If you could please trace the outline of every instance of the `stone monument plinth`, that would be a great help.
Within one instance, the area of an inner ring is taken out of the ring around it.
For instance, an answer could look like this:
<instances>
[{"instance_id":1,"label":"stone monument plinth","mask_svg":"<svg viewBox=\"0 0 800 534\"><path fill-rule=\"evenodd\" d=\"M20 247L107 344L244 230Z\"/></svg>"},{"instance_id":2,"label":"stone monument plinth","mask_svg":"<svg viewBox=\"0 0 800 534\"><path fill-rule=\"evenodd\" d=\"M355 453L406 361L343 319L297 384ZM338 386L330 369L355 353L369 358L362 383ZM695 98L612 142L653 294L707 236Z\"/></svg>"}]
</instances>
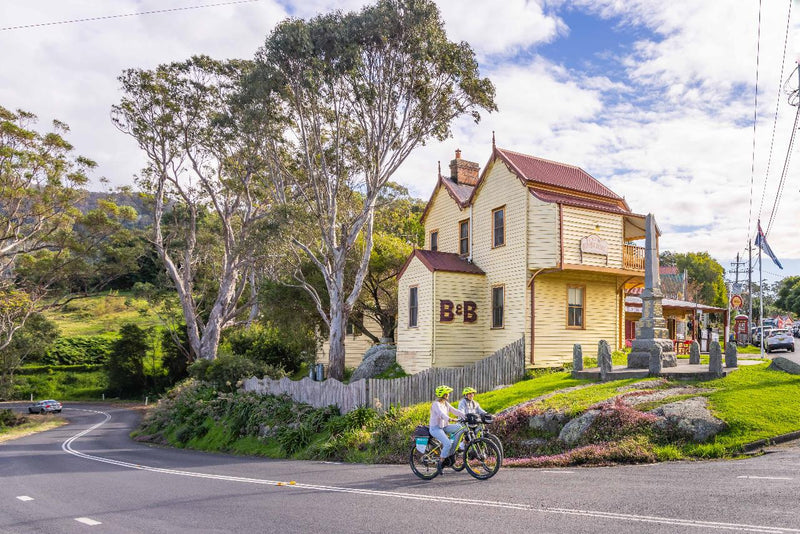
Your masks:
<instances>
[{"instance_id":1,"label":"stone monument plinth","mask_svg":"<svg viewBox=\"0 0 800 534\"><path fill-rule=\"evenodd\" d=\"M677 367L677 359L672 340L669 337L666 321L663 317L662 301L663 295L660 284L659 261L655 221L652 214L648 214L646 218L645 275L645 288L642 294L642 316L638 323L636 331L636 337L632 342L632 349L627 360L628 368L637 369L649 369L651 351L656 345L661 349L662 367Z\"/></svg>"}]
</instances>

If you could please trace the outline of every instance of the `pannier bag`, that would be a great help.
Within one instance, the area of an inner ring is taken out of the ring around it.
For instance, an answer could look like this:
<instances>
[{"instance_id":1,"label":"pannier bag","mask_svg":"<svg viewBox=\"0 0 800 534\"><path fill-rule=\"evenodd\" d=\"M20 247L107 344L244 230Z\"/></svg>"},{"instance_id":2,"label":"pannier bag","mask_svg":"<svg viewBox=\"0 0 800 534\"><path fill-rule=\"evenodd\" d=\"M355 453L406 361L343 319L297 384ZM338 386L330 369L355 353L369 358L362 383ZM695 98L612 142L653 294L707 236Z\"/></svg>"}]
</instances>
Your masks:
<instances>
[{"instance_id":1,"label":"pannier bag","mask_svg":"<svg viewBox=\"0 0 800 534\"><path fill-rule=\"evenodd\" d=\"M418 451L423 455L426 451L430 435L429 428L427 425L419 425L414 429L413 436L415 441L415 445Z\"/></svg>"}]
</instances>

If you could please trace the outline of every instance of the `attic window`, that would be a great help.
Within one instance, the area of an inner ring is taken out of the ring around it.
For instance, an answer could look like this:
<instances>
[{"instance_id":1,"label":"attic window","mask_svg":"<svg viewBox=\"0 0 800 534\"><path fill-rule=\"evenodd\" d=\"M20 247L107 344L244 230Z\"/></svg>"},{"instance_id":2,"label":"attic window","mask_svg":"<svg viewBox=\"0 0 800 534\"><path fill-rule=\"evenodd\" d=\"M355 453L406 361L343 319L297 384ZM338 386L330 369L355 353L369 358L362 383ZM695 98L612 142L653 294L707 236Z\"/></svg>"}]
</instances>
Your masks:
<instances>
[{"instance_id":1,"label":"attic window","mask_svg":"<svg viewBox=\"0 0 800 534\"><path fill-rule=\"evenodd\" d=\"M469 219L459 222L459 255L465 256L469 254Z\"/></svg>"},{"instance_id":2,"label":"attic window","mask_svg":"<svg viewBox=\"0 0 800 534\"><path fill-rule=\"evenodd\" d=\"M504 217L505 207L503 206L492 211L492 248L500 247L505 245L505 215Z\"/></svg>"},{"instance_id":3,"label":"attic window","mask_svg":"<svg viewBox=\"0 0 800 534\"><path fill-rule=\"evenodd\" d=\"M430 231L429 245L429 249L432 251L437 251L438 249L438 230L434 231Z\"/></svg>"}]
</instances>

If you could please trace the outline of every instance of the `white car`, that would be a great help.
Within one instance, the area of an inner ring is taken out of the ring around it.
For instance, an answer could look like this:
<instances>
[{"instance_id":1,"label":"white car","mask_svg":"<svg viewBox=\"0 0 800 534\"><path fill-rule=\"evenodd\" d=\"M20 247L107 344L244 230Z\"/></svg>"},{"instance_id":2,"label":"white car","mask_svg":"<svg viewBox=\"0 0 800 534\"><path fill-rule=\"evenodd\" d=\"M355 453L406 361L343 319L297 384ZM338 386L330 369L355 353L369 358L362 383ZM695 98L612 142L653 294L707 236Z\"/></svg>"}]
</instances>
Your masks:
<instances>
[{"instance_id":1,"label":"white car","mask_svg":"<svg viewBox=\"0 0 800 534\"><path fill-rule=\"evenodd\" d=\"M768 333L764 343L765 349L767 353L771 352L778 349L785 349L791 352L794 352L794 338L788 329L773 329Z\"/></svg>"}]
</instances>

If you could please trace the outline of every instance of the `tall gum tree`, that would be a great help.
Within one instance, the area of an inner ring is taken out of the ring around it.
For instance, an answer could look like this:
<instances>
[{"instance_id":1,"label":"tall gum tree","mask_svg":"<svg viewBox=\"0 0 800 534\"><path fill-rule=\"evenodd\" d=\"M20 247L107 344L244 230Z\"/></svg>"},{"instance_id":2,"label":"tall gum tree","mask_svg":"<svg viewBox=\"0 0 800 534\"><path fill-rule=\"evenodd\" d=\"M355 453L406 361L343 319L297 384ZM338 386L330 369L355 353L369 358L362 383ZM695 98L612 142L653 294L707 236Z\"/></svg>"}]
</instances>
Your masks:
<instances>
[{"instance_id":1,"label":"tall gum tree","mask_svg":"<svg viewBox=\"0 0 800 534\"><path fill-rule=\"evenodd\" d=\"M186 61L163 65L153 70L127 69L119 79L124 93L121 103L112 108L112 120L120 130L132 136L147 156L148 165L139 182L141 187L153 196L154 207L152 241L178 295L193 358L215 359L222 331L247 316L256 302L255 274L261 256L267 248L264 230L270 210L264 185L272 182L264 177L265 168L259 148L271 133L266 131L269 121L247 122L247 110L236 109L232 97L241 77L249 70L250 63L243 61L217 61L200 55ZM169 217L171 224L165 224L165 217Z\"/></svg>"},{"instance_id":2,"label":"tall gum tree","mask_svg":"<svg viewBox=\"0 0 800 534\"><path fill-rule=\"evenodd\" d=\"M33 313L57 306L78 295L70 286L77 281L94 279L84 290L84 294L96 289L117 275L118 271L103 274L93 271L97 263L92 257L120 228L120 221L136 218L135 210L108 202L87 213L82 213L75 207L86 194L84 187L88 180L88 172L96 166L93 161L75 154L73 146L65 139L70 127L59 121L53 121L50 131L42 132L36 129L37 117L32 113L20 110L12 112L0 105L0 353L6 348Z\"/></svg>"},{"instance_id":3,"label":"tall gum tree","mask_svg":"<svg viewBox=\"0 0 800 534\"><path fill-rule=\"evenodd\" d=\"M429 0L383 0L356 13L333 12L307 21L291 19L279 24L256 55L257 67L244 90L265 99L276 92L282 98L286 121L281 141L269 144L281 184L290 191L286 198L301 204L312 222L313 237L293 236L292 243L298 258L307 257L323 275L328 302L297 272L299 282L311 296L329 331L329 376L341 380L344 373L344 338L347 320L361 292L370 260L376 201L389 180L412 151L429 140L443 140L451 136L451 122L468 113L478 122L478 109L495 110L494 87L488 79L481 78L474 53L468 44L448 41L436 3ZM352 280L345 275L348 261L355 261L358 267Z\"/></svg>"}]
</instances>

